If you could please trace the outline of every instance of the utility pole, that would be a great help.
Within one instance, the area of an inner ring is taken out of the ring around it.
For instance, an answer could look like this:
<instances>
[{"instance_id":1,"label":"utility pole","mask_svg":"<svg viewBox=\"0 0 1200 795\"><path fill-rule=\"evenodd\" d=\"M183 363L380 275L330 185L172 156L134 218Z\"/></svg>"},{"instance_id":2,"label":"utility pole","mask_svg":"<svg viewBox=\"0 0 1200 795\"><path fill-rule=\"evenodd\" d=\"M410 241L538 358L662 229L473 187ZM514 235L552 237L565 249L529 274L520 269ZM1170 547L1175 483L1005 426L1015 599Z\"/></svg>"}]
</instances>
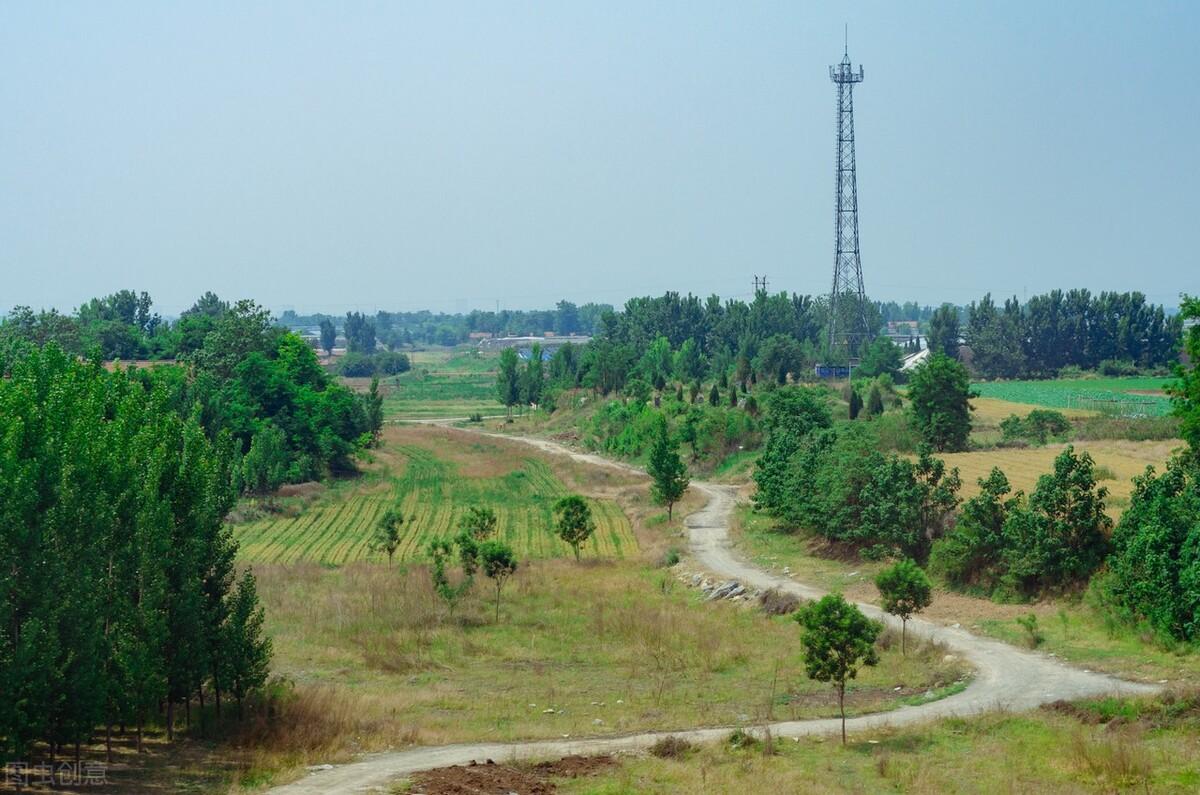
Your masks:
<instances>
[{"instance_id":1,"label":"utility pole","mask_svg":"<svg viewBox=\"0 0 1200 795\"><path fill-rule=\"evenodd\" d=\"M753 277L754 283L754 290L756 295L760 290L766 292L768 284L766 275L760 277L756 275Z\"/></svg>"}]
</instances>

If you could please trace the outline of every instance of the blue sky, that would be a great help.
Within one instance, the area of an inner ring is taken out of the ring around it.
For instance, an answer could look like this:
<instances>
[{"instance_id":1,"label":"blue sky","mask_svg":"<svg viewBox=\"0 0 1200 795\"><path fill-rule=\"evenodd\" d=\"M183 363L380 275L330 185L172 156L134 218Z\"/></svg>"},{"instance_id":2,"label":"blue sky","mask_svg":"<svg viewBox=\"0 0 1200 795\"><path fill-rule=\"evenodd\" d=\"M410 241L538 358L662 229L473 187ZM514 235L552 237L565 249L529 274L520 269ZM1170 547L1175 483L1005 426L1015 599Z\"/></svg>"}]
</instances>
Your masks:
<instances>
[{"instance_id":1,"label":"blue sky","mask_svg":"<svg viewBox=\"0 0 1200 795\"><path fill-rule=\"evenodd\" d=\"M855 94L863 265L868 292L875 298L966 303L986 291L1019 296L1061 286L1141 291L1171 305L1181 291L1200 292L1195 232L1200 211L1200 4L1192 3L540 3L9 3L0 5L0 304L70 307L121 287L149 290L162 311L178 312L206 289L296 310L543 307L558 299L613 301L669 289L730 296L751 293L753 274L768 274L771 288L815 294L828 289L833 257L834 90L826 69L842 55L843 23L849 23L851 56L867 73Z\"/></svg>"}]
</instances>

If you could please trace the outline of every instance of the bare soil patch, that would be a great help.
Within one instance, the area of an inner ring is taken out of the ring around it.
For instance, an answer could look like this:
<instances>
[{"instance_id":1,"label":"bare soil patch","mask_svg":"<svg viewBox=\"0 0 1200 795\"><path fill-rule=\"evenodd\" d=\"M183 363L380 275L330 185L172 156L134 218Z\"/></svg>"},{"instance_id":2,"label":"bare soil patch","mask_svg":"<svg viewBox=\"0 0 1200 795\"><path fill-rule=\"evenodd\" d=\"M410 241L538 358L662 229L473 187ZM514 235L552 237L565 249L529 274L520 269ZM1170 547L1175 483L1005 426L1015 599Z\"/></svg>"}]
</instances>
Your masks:
<instances>
[{"instance_id":1,"label":"bare soil patch","mask_svg":"<svg viewBox=\"0 0 1200 795\"><path fill-rule=\"evenodd\" d=\"M532 766L497 764L490 759L483 763L434 769L414 776L411 792L426 795L508 795L513 792L522 795L551 795L557 791L553 778L575 778L603 773L616 764L614 757L606 756L568 756L556 761L543 762Z\"/></svg>"}]
</instances>

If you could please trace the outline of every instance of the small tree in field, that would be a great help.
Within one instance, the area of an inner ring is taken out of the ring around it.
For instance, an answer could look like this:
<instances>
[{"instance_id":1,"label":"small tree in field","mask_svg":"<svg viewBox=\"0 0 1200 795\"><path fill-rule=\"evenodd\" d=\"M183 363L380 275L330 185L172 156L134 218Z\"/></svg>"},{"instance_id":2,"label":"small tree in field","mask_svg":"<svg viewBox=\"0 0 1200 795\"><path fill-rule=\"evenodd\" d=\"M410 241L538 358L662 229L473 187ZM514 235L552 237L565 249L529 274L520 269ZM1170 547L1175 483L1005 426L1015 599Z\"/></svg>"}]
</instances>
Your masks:
<instances>
[{"instance_id":1,"label":"small tree in field","mask_svg":"<svg viewBox=\"0 0 1200 795\"><path fill-rule=\"evenodd\" d=\"M458 603L470 590L473 584L474 575L478 568L478 546L469 534L461 533L454 539L436 539L429 544L429 552L432 564L431 575L435 591L447 603L451 618ZM457 548L463 576L458 583L451 583L448 566Z\"/></svg>"},{"instance_id":2,"label":"small tree in field","mask_svg":"<svg viewBox=\"0 0 1200 795\"><path fill-rule=\"evenodd\" d=\"M371 543L371 547L374 551L383 552L387 555L389 569L391 565L393 557L401 542L400 530L405 520L397 507L393 506L387 509L378 521L376 532Z\"/></svg>"},{"instance_id":3,"label":"small tree in field","mask_svg":"<svg viewBox=\"0 0 1200 795\"><path fill-rule=\"evenodd\" d=\"M590 507L580 495L569 495L560 499L553 508L557 518L556 530L559 537L572 547L576 560L580 560L580 546L593 535L595 527Z\"/></svg>"},{"instance_id":4,"label":"small tree in field","mask_svg":"<svg viewBox=\"0 0 1200 795\"><path fill-rule=\"evenodd\" d=\"M498 623L502 589L507 580L514 574L518 567L518 563L511 547L501 541L492 540L483 542L479 547L478 554L480 563L483 573L494 582L495 590L495 616Z\"/></svg>"},{"instance_id":5,"label":"small tree in field","mask_svg":"<svg viewBox=\"0 0 1200 795\"><path fill-rule=\"evenodd\" d=\"M837 690L842 731L842 743L846 742L844 700L846 681L855 678L861 665L873 666L878 663L878 655L874 644L883 628L879 622L868 619L857 607L849 603L839 594L830 594L800 610L794 618L803 626L802 642L804 646L806 671L809 679L832 683Z\"/></svg>"},{"instance_id":6,"label":"small tree in field","mask_svg":"<svg viewBox=\"0 0 1200 795\"><path fill-rule=\"evenodd\" d=\"M472 506L460 522L460 529L471 536L476 542L481 542L494 535L497 525L497 516L494 510Z\"/></svg>"},{"instance_id":7,"label":"small tree in field","mask_svg":"<svg viewBox=\"0 0 1200 795\"><path fill-rule=\"evenodd\" d=\"M688 488L689 480L687 469L670 440L665 418L660 417L655 429L647 469L653 480L651 491L656 502L666 505L668 509L668 522L673 518L673 505L680 500Z\"/></svg>"},{"instance_id":8,"label":"small tree in field","mask_svg":"<svg viewBox=\"0 0 1200 795\"><path fill-rule=\"evenodd\" d=\"M886 612L898 616L902 622L902 656L905 652L906 623L913 614L918 613L930 604L932 599L931 584L925 572L913 560L902 560L879 573L875 581L881 596L882 607Z\"/></svg>"}]
</instances>

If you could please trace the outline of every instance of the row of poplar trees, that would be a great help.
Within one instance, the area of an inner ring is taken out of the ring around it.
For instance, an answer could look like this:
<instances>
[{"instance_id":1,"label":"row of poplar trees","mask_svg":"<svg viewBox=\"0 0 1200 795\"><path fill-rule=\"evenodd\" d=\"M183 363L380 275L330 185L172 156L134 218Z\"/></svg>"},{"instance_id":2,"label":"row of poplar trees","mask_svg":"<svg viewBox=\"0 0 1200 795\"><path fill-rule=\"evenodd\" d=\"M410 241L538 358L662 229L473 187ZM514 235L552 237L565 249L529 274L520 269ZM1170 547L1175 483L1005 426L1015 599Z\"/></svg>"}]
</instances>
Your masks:
<instances>
[{"instance_id":1,"label":"row of poplar trees","mask_svg":"<svg viewBox=\"0 0 1200 795\"><path fill-rule=\"evenodd\" d=\"M25 759L43 742L52 756L103 736L110 748L114 727L135 730L140 751L144 725L164 723L172 739L179 706L198 701L202 721L206 697L220 715L222 699L238 703L265 682L271 653L251 573L237 574L234 564L236 546L223 520L237 496L237 453L226 433L211 440L200 425L198 408L183 413L169 404L168 394L134 372L107 372L98 362L84 363L51 346L0 358L0 626L0 748Z\"/></svg>"}]
</instances>

